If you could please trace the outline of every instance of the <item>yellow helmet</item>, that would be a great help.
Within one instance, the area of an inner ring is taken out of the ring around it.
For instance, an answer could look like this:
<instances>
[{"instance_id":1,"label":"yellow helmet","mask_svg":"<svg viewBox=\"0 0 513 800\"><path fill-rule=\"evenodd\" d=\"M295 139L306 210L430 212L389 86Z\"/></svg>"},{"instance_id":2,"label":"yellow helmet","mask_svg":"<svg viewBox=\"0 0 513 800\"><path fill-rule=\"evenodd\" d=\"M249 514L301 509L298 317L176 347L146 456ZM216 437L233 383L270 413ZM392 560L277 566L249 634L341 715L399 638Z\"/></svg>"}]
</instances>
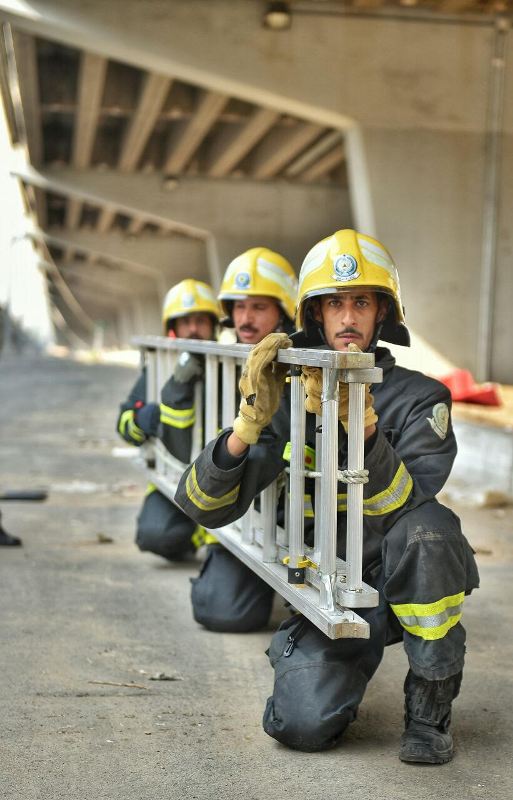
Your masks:
<instances>
[{"instance_id":1,"label":"yellow helmet","mask_svg":"<svg viewBox=\"0 0 513 800\"><path fill-rule=\"evenodd\" d=\"M338 231L317 243L308 253L301 268L299 279L298 301L296 315L296 326L298 330L305 329L306 335L309 321L307 305L310 298L356 287L364 287L390 296L392 301L378 338L397 344L409 346L410 338L405 323L404 311L401 301L399 279L395 265L387 249L376 239L351 229Z\"/></svg>"},{"instance_id":2,"label":"yellow helmet","mask_svg":"<svg viewBox=\"0 0 513 800\"><path fill-rule=\"evenodd\" d=\"M227 317L231 316L231 301L252 296L266 296L276 299L288 318L293 322L297 290L297 277L291 265L284 257L273 251L264 247L257 247L248 250L235 258L228 266L224 275L218 298Z\"/></svg>"},{"instance_id":3,"label":"yellow helmet","mask_svg":"<svg viewBox=\"0 0 513 800\"><path fill-rule=\"evenodd\" d=\"M221 315L221 309L212 287L201 281L186 278L174 286L168 291L164 299L162 311L162 318L165 334L172 320L191 314L201 312L211 314L217 323Z\"/></svg>"}]
</instances>

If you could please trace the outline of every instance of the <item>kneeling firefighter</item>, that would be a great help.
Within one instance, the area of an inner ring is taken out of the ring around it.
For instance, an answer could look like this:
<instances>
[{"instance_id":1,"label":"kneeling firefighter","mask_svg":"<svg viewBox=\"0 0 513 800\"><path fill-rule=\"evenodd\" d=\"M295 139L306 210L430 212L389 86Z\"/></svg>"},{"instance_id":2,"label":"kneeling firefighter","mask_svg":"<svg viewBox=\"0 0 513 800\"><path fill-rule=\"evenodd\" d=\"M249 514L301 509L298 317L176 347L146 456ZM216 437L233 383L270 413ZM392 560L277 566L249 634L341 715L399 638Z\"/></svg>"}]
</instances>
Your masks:
<instances>
[{"instance_id":1,"label":"kneeling firefighter","mask_svg":"<svg viewBox=\"0 0 513 800\"><path fill-rule=\"evenodd\" d=\"M244 252L233 260L226 269L218 296L224 315L222 322L226 328L233 328L237 341L246 344L257 344L271 332L280 331L292 332L297 284L297 278L291 265L283 256L264 247L257 247ZM193 580L191 595L194 619L210 630L228 632L247 632L260 629L267 624L271 613L274 593L270 587L217 541L212 534L207 534L209 541L207 556L199 576Z\"/></svg>"},{"instance_id":2,"label":"kneeling firefighter","mask_svg":"<svg viewBox=\"0 0 513 800\"><path fill-rule=\"evenodd\" d=\"M157 436L161 430L174 425L183 432L193 423L194 407L183 409L183 399L193 393L195 383L202 374L194 365L179 357L174 373L174 383L166 398L168 404L146 403L146 367L142 372L127 399L121 406L116 429L124 440L136 446L140 446L151 437ZM144 502L137 519L136 542L141 551L150 551L169 560L180 560L193 554L204 542L204 529L189 518L170 500L153 485L149 484ZM207 283L187 278L171 288L164 299L162 315L164 335L177 338L209 340L214 339L220 315L220 308L213 290ZM188 462L190 454L186 452L186 442L181 441L180 460Z\"/></svg>"},{"instance_id":3,"label":"kneeling firefighter","mask_svg":"<svg viewBox=\"0 0 513 800\"><path fill-rule=\"evenodd\" d=\"M264 713L263 727L269 735L290 747L310 752L337 745L349 723L355 719L368 682L381 662L385 645L402 641L410 665L405 682L405 725L399 755L402 761L441 764L453 758L453 743L449 728L452 702L459 692L465 653L465 632L461 622L464 597L478 586L478 574L471 548L462 533L458 517L434 499L448 477L457 450L450 415L450 394L442 384L420 373L397 366L388 348L376 346L379 339L408 347L409 343L396 268L390 254L379 241L353 230L342 230L316 244L305 258L300 275L296 321L300 346L323 346L340 351L356 349L375 352L376 364L383 369L383 382L367 388L365 410L365 465L370 481L364 485L363 579L380 591L380 606L360 612L370 625L370 639L329 639L300 614L285 622L274 636L268 652L275 674L274 689ZM283 370L272 364L278 348L290 346L290 339L273 333L252 351L241 384L242 401L234 426L208 445L182 477L175 499L197 522L211 526L226 524L242 516L257 493L284 469L283 449L290 438L290 404ZM307 398L306 445L315 448L315 414L321 413L322 371L305 367L302 372ZM348 386L340 382L338 464L340 470L347 468ZM337 556L346 558L347 497L345 484L338 484ZM314 491L312 486L305 523L305 543L313 544ZM211 499L211 510L198 507L196 489Z\"/></svg>"}]
</instances>

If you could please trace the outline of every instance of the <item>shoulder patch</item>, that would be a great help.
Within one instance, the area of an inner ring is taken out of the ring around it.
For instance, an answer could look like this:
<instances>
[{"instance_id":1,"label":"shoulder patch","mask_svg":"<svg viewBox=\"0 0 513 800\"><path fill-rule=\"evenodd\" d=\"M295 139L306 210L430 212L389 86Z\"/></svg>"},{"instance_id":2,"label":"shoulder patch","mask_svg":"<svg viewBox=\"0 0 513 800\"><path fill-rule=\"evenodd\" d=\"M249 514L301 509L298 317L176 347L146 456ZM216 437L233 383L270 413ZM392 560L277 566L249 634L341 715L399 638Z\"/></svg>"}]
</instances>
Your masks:
<instances>
[{"instance_id":1,"label":"shoulder patch","mask_svg":"<svg viewBox=\"0 0 513 800\"><path fill-rule=\"evenodd\" d=\"M435 433L440 439L445 440L447 434L449 423L449 410L446 403L438 403L433 408L433 418L428 417L427 420Z\"/></svg>"}]
</instances>

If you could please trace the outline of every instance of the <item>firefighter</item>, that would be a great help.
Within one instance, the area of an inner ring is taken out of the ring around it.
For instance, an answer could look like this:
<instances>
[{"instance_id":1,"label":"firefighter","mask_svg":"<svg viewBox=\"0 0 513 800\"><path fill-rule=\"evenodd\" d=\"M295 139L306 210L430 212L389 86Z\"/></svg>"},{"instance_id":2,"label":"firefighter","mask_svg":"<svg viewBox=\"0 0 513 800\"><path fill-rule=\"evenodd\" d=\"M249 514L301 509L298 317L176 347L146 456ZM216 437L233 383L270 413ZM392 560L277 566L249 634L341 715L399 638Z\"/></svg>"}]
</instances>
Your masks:
<instances>
[{"instance_id":1,"label":"firefighter","mask_svg":"<svg viewBox=\"0 0 513 800\"><path fill-rule=\"evenodd\" d=\"M450 417L450 394L442 384L420 373L398 367L388 348L376 346L379 339L408 347L409 343L396 268L390 255L381 242L352 230L341 230L318 243L307 255L300 273L296 321L302 346L324 346L336 350L375 351L376 364L383 369L383 382L367 388L365 406L365 468L369 470L369 481L364 487L363 579L379 590L380 606L362 611L370 626L370 639L329 639L299 614L283 624L273 637L268 653L276 675L273 694L268 700L262 725L268 734L286 745L304 751L322 750L335 745L356 715L367 684L381 661L385 645L402 640L409 663L405 684L405 727L398 756L405 762L441 764L452 759L453 745L450 729L451 703L460 690L465 649L465 632L461 622L463 598L479 585L478 575L472 551L461 530L459 519L435 499L447 479L457 450ZM278 348L291 345L287 336L273 334L252 351L240 385L242 400L233 428L208 445L182 478L175 499L197 521L215 527L240 518L257 492L279 475L285 465L282 454L290 435L290 406L286 394L279 403L285 380L283 369L270 366ZM315 447L315 413L320 413L322 385L320 370L303 368L307 415L306 444ZM340 470L347 466L348 385L340 382L338 461ZM339 485L337 556L345 558L347 496ZM305 517L305 539L312 545L313 519Z\"/></svg>"},{"instance_id":2,"label":"firefighter","mask_svg":"<svg viewBox=\"0 0 513 800\"><path fill-rule=\"evenodd\" d=\"M179 560L194 554L197 548L203 544L203 528L192 521L170 500L153 485L149 484L144 502L137 519L136 543L141 551L150 551L169 560ZM220 309L212 287L200 281L187 278L171 288L164 299L162 316L164 335L178 338L210 340L215 338L216 327L220 316ZM151 437L157 436L161 427L166 427L169 416L169 409L156 403L146 403L146 371L145 367L126 401L121 405L117 425L118 433L130 444L140 446ZM182 390L197 379L196 374L191 374L190 365L184 364L179 358L174 374L177 384ZM180 417L183 424L188 418L188 412Z\"/></svg>"},{"instance_id":3,"label":"firefighter","mask_svg":"<svg viewBox=\"0 0 513 800\"><path fill-rule=\"evenodd\" d=\"M256 247L237 256L227 267L218 296L224 315L223 323L226 330L233 327L237 342L255 345L273 331L292 331L297 289L297 278L291 265L284 257L264 247ZM207 554L199 576L192 581L191 600L195 620L210 630L228 632L248 632L265 627L271 614L274 592L269 586L219 543L211 533L206 532Z\"/></svg>"}]
</instances>

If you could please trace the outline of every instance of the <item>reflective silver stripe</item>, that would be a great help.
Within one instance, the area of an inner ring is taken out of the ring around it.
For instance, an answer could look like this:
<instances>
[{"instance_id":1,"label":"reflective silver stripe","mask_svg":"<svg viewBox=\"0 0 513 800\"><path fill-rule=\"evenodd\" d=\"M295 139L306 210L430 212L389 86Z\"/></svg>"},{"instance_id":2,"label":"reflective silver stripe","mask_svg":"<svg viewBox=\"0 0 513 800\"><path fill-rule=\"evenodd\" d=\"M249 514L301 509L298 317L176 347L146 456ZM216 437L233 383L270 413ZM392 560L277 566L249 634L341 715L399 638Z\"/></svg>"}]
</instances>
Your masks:
<instances>
[{"instance_id":1,"label":"reflective silver stripe","mask_svg":"<svg viewBox=\"0 0 513 800\"><path fill-rule=\"evenodd\" d=\"M445 624L451 617L462 614L462 602L459 605L448 608L444 611L438 614L430 616L417 616L413 615L409 616L403 616L397 615L397 618L404 627L437 628Z\"/></svg>"},{"instance_id":2,"label":"reflective silver stripe","mask_svg":"<svg viewBox=\"0 0 513 800\"><path fill-rule=\"evenodd\" d=\"M364 508L363 513L370 516L388 513L401 507L405 503L409 496L413 487L413 481L402 461L392 482L385 490L363 501Z\"/></svg>"},{"instance_id":3,"label":"reflective silver stripe","mask_svg":"<svg viewBox=\"0 0 513 800\"><path fill-rule=\"evenodd\" d=\"M161 404L160 407L160 419L162 423L175 427L182 428L189 427L193 425L196 419L194 407L187 409L177 409Z\"/></svg>"},{"instance_id":4,"label":"reflective silver stripe","mask_svg":"<svg viewBox=\"0 0 513 800\"><path fill-rule=\"evenodd\" d=\"M234 504L238 497L240 487L238 484L236 487L220 497L213 497L205 493L199 486L197 481L195 464L193 466L186 480L186 492L189 500L201 510L206 512Z\"/></svg>"}]
</instances>

